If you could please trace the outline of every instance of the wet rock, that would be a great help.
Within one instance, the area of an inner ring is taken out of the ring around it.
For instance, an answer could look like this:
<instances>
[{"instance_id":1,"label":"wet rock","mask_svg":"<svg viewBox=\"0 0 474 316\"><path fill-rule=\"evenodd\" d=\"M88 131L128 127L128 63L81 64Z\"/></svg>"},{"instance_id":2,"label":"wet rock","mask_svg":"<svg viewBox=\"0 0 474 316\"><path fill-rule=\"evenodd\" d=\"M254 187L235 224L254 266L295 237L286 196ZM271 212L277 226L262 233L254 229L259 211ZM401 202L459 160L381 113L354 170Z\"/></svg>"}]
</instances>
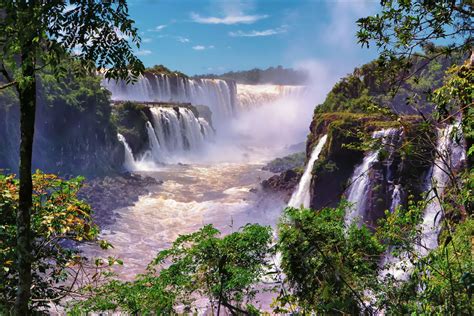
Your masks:
<instances>
[{"instance_id":1,"label":"wet rock","mask_svg":"<svg viewBox=\"0 0 474 316\"><path fill-rule=\"evenodd\" d=\"M113 224L117 217L113 215L113 210L120 208L131 206L137 201L140 196L145 195L152 191L157 186L164 182L151 177L128 173L102 177L86 181L83 188L79 191L79 197L89 203L93 210L93 216L96 221L102 228Z\"/></svg>"},{"instance_id":2,"label":"wet rock","mask_svg":"<svg viewBox=\"0 0 474 316\"><path fill-rule=\"evenodd\" d=\"M273 176L266 180L261 183L263 189L267 191L282 191L290 193L294 190L299 181L301 174L300 174L293 170L287 170L277 175Z\"/></svg>"}]
</instances>

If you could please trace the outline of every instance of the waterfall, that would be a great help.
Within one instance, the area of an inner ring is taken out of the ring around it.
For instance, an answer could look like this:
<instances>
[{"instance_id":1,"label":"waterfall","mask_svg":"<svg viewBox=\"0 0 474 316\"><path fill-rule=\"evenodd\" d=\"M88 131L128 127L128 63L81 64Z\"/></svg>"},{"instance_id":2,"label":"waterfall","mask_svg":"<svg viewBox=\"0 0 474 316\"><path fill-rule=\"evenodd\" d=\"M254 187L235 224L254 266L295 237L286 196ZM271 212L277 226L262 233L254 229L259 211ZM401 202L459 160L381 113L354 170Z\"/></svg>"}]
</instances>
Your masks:
<instances>
[{"instance_id":1,"label":"waterfall","mask_svg":"<svg viewBox=\"0 0 474 316\"><path fill-rule=\"evenodd\" d=\"M126 141L125 137L119 133L117 135L119 141L123 144L124 148L124 161L123 165L126 170L131 171L135 170L135 162L132 151L130 147Z\"/></svg>"},{"instance_id":2,"label":"waterfall","mask_svg":"<svg viewBox=\"0 0 474 316\"><path fill-rule=\"evenodd\" d=\"M436 195L440 197L443 195L445 188L449 183L449 169L457 169L465 159L465 151L463 146L457 143L453 137L453 130L456 129L460 134L460 126L452 125L438 131L437 154L432 168L431 177L431 181L429 181L428 199L429 203L426 208L421 226L422 232L420 246L418 250L420 254L424 256L431 250L438 246L438 236L441 229L441 221L443 216L440 202ZM461 135L455 135L461 140Z\"/></svg>"},{"instance_id":3,"label":"waterfall","mask_svg":"<svg viewBox=\"0 0 474 316\"><path fill-rule=\"evenodd\" d=\"M392 194L391 201L390 212L393 213L400 204L401 202L401 193L402 195L401 189L401 185L399 184L395 184L394 187Z\"/></svg>"},{"instance_id":4,"label":"waterfall","mask_svg":"<svg viewBox=\"0 0 474 316\"><path fill-rule=\"evenodd\" d=\"M419 256L423 257L438 246L438 238L441 228L441 223L443 215L440 201L436 197L436 193L440 198L449 182L448 169L459 169L465 159L465 151L464 147L456 142L454 138L462 139L461 130L459 125L451 125L438 131L438 137L436 151L437 155L430 172L428 173L426 182L428 191L427 199L429 203L426 207L420 227L421 229L420 244L415 246L415 250ZM398 257L393 257L388 251L382 260L381 265L383 267L389 265L380 272L379 277L384 277L388 274L392 275L396 280L407 280L413 265L405 253ZM459 134L453 137L453 132L455 128Z\"/></svg>"},{"instance_id":5,"label":"waterfall","mask_svg":"<svg viewBox=\"0 0 474 316\"><path fill-rule=\"evenodd\" d=\"M161 74L155 75L148 73L139 77L136 83L132 84L126 84L125 81L108 80L104 79L101 84L112 93L112 100L119 101L154 102L191 103L195 105L205 105L210 108L217 122L222 119L233 117L236 112L235 104L236 102L236 90L235 83L228 81L216 79L193 79L177 76L173 76Z\"/></svg>"},{"instance_id":6,"label":"waterfall","mask_svg":"<svg viewBox=\"0 0 474 316\"><path fill-rule=\"evenodd\" d=\"M135 159L131 149L123 135L118 134L118 138L125 148L125 153L124 166L128 171L141 170L151 170L156 168L157 164L166 163L174 163L190 155L196 154L203 150L206 142L212 140L214 135L214 131L207 121L202 118L197 118L190 109L182 107L153 107L149 109L152 116L152 122L146 122L146 126L149 148L145 151L140 153L136 153L137 159Z\"/></svg>"},{"instance_id":7,"label":"waterfall","mask_svg":"<svg viewBox=\"0 0 474 316\"><path fill-rule=\"evenodd\" d=\"M303 86L274 85L253 85L237 84L237 93L238 105L240 110L248 110L255 107L272 102L280 98L285 97L290 97L301 96L307 89Z\"/></svg>"},{"instance_id":8,"label":"waterfall","mask_svg":"<svg viewBox=\"0 0 474 316\"><path fill-rule=\"evenodd\" d=\"M191 110L187 108L155 107L150 109L152 116L152 124L147 124L147 129L150 140L150 150L155 161L171 163L189 153L196 153L203 149L205 142L212 139L214 132L206 120L202 118L197 118Z\"/></svg>"},{"instance_id":9,"label":"waterfall","mask_svg":"<svg viewBox=\"0 0 474 316\"><path fill-rule=\"evenodd\" d=\"M306 87L302 86L274 85L256 85L234 84L236 82L217 79L192 79L175 75L155 74L147 73L140 76L135 84L128 84L124 81L109 80L104 79L101 84L112 93L112 100L117 101L154 102L189 103L196 105L205 105L210 108L218 125L224 121L235 116L240 112L272 102L280 98L300 96L306 92Z\"/></svg>"},{"instance_id":10,"label":"waterfall","mask_svg":"<svg viewBox=\"0 0 474 316\"><path fill-rule=\"evenodd\" d=\"M150 146L150 150L152 157L155 162L163 162L163 156L161 151L161 147L158 140L152 125L149 121L146 124L147 133L149 141Z\"/></svg>"},{"instance_id":11,"label":"waterfall","mask_svg":"<svg viewBox=\"0 0 474 316\"><path fill-rule=\"evenodd\" d=\"M380 150L371 151L365 155L362 163L356 167L350 181L351 184L347 196L347 200L352 204L345 217L345 222L347 226L351 224L354 219L358 218L362 221L364 220L367 209L367 204L368 200L367 196L371 185L370 171L374 163L377 162L380 151ZM377 131L372 134L372 138L377 139L382 139L382 146L393 145L394 141L399 131L396 129L385 129L383 130ZM393 151L393 146L388 147L391 156Z\"/></svg>"},{"instance_id":12,"label":"waterfall","mask_svg":"<svg viewBox=\"0 0 474 316\"><path fill-rule=\"evenodd\" d=\"M310 186L312 178L312 170L314 164L318 158L321 151L327 140L327 135L323 135L320 139L317 144L314 148L312 152L309 160L304 172L296 189L292 195L288 204L288 206L295 207L301 207L302 204L305 207L309 207L310 201Z\"/></svg>"}]
</instances>

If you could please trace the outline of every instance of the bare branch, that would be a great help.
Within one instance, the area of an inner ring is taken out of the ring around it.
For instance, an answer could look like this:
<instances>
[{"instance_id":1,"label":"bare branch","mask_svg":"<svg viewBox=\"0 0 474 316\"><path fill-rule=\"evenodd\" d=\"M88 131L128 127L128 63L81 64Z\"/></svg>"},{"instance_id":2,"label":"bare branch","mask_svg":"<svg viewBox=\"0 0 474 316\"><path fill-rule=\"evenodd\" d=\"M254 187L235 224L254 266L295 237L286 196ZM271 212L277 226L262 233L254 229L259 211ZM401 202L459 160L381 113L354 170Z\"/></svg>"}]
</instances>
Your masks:
<instances>
[{"instance_id":1,"label":"bare branch","mask_svg":"<svg viewBox=\"0 0 474 316\"><path fill-rule=\"evenodd\" d=\"M0 85L0 90L6 89L7 88L11 86L13 86L17 84L17 81L13 81L11 82L10 82L1 86Z\"/></svg>"}]
</instances>

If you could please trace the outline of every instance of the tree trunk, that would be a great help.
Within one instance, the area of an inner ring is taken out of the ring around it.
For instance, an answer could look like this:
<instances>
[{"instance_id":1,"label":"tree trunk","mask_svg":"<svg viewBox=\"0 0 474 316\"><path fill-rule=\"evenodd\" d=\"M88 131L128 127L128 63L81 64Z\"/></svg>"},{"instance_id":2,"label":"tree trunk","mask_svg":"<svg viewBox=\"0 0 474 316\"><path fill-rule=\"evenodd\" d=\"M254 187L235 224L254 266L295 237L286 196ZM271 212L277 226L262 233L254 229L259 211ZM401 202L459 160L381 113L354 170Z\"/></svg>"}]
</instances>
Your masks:
<instances>
[{"instance_id":1,"label":"tree trunk","mask_svg":"<svg viewBox=\"0 0 474 316\"><path fill-rule=\"evenodd\" d=\"M31 267L32 261L31 229L30 225L31 219L32 197L32 177L31 173L34 130L36 103L36 82L34 64L33 58L29 55L32 53L24 49L24 55L22 56L23 72L24 78L27 78L23 84L18 86L21 118L20 120L21 126L20 160L19 173L20 184L19 199L19 207L16 220L17 228L17 242L16 249L17 253L18 277L18 285L15 306L15 314L19 316L29 315L29 308L30 294L32 279Z\"/></svg>"}]
</instances>

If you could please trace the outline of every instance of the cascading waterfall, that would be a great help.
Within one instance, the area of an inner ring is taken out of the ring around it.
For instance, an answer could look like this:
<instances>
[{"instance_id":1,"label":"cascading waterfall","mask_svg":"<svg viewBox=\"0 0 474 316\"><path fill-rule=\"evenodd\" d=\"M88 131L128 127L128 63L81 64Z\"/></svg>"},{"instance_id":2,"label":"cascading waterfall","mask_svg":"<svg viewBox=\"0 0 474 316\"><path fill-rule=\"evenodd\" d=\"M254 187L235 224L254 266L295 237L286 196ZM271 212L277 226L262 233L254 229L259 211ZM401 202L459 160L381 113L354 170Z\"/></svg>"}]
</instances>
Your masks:
<instances>
[{"instance_id":1,"label":"cascading waterfall","mask_svg":"<svg viewBox=\"0 0 474 316\"><path fill-rule=\"evenodd\" d=\"M183 77L160 74L154 75L148 74L140 76L135 84L127 84L123 81L108 80L104 79L102 83L112 94L112 100L120 101L157 102L190 103L197 105L205 105L210 108L217 122L221 119L233 117L236 111L235 105L236 101L236 90L235 83L223 80L215 79L191 79Z\"/></svg>"},{"instance_id":2,"label":"cascading waterfall","mask_svg":"<svg viewBox=\"0 0 474 316\"><path fill-rule=\"evenodd\" d=\"M248 110L255 107L272 102L280 98L285 97L295 97L302 96L306 90L306 87L302 86L274 85L253 85L237 84L237 95L238 105L241 110Z\"/></svg>"},{"instance_id":3,"label":"cascading waterfall","mask_svg":"<svg viewBox=\"0 0 474 316\"><path fill-rule=\"evenodd\" d=\"M184 108L161 108L159 107L150 109L153 119L153 127L162 153L169 156L182 153L186 151L195 151L201 149L204 142L205 136L210 136L205 134L208 130L207 125L201 125L201 121L197 118L196 118L191 110Z\"/></svg>"},{"instance_id":4,"label":"cascading waterfall","mask_svg":"<svg viewBox=\"0 0 474 316\"><path fill-rule=\"evenodd\" d=\"M401 203L401 193L402 195L401 189L401 185L399 184L395 184L394 187L392 194L391 201L390 212L393 213Z\"/></svg>"},{"instance_id":5,"label":"cascading waterfall","mask_svg":"<svg viewBox=\"0 0 474 316\"><path fill-rule=\"evenodd\" d=\"M210 108L218 125L221 120L223 120L233 117L240 112L272 102L283 97L294 97L301 96L306 92L306 87L302 86L276 85L254 85L236 84L231 81L216 79L190 79L184 77L160 74L148 74L140 76L135 84L128 84L124 81L106 80L105 78L102 83L112 94L112 100L119 101L156 102L189 103L196 105L205 105Z\"/></svg>"},{"instance_id":6,"label":"cascading waterfall","mask_svg":"<svg viewBox=\"0 0 474 316\"><path fill-rule=\"evenodd\" d=\"M146 124L147 133L149 141L150 147L150 152L151 156L155 162L162 162L163 158L160 145L152 125L149 121Z\"/></svg>"},{"instance_id":7,"label":"cascading waterfall","mask_svg":"<svg viewBox=\"0 0 474 316\"><path fill-rule=\"evenodd\" d=\"M436 157L434 164L432 168L431 179L429 183L428 199L430 202L427 206L423 217L421 242L418 251L421 255L425 255L431 250L438 246L438 236L441 229L441 222L443 215L439 199L435 196L441 196L449 182L449 170L456 170L465 159L465 152L464 147L456 142L453 137L454 128L459 134L460 127L455 125L451 125L438 131L438 138L437 149L438 157Z\"/></svg>"},{"instance_id":8,"label":"cascading waterfall","mask_svg":"<svg viewBox=\"0 0 474 316\"><path fill-rule=\"evenodd\" d=\"M134 157L132 151L130 147L126 141L125 137L119 133L117 135L119 142L123 143L124 149L124 163L123 165L126 170L131 171L135 170L135 162Z\"/></svg>"},{"instance_id":9,"label":"cascading waterfall","mask_svg":"<svg viewBox=\"0 0 474 316\"><path fill-rule=\"evenodd\" d=\"M453 135L454 128L460 134L460 126L456 125L451 125L438 131L438 138L436 151L437 155L430 172L427 176L427 185L428 193L427 200L430 201L425 210L421 227L420 243L414 247L419 256L426 256L429 252L438 246L438 238L441 228L441 222L443 217L441 204L437 196L441 197L449 181L449 170L455 170L459 168L465 159L465 151L464 147L454 140L455 138L462 139L461 135ZM386 267L380 272L379 277L384 277L389 274L397 280L403 281L408 279L412 264L405 254L400 257L393 257L388 251L382 260L381 265Z\"/></svg>"},{"instance_id":10,"label":"cascading waterfall","mask_svg":"<svg viewBox=\"0 0 474 316\"><path fill-rule=\"evenodd\" d=\"M351 224L354 219L358 218L362 221L364 220L367 209L367 195L371 186L370 179L370 169L377 160L381 149L369 152L364 158L362 163L356 167L350 182L351 184L347 195L347 199L352 205L345 217L345 222L347 226ZM382 139L382 146L392 145L399 131L396 129L386 129L377 131L372 134L372 138L377 139ZM390 146L388 151L393 152L393 146Z\"/></svg>"},{"instance_id":11,"label":"cascading waterfall","mask_svg":"<svg viewBox=\"0 0 474 316\"><path fill-rule=\"evenodd\" d=\"M323 135L320 139L315 147L312 152L310 158L303 174L297 187L295 191L292 195L288 204L288 206L295 207L299 207L302 205L305 207L309 207L310 201L310 187L312 176L312 170L314 164L318 158L321 151L327 140L327 135Z\"/></svg>"},{"instance_id":12,"label":"cascading waterfall","mask_svg":"<svg viewBox=\"0 0 474 316\"><path fill-rule=\"evenodd\" d=\"M137 153L139 158L135 159L133 153L124 136L118 133L118 140L123 144L125 149L124 168L129 171L153 169L156 164L165 163L173 163L180 160L188 155L195 154L204 148L205 142L211 140L214 135L214 131L205 119L197 118L191 110L187 108L155 107L149 109L152 116L152 122L147 122L146 125L149 147L144 153Z\"/></svg>"}]
</instances>

